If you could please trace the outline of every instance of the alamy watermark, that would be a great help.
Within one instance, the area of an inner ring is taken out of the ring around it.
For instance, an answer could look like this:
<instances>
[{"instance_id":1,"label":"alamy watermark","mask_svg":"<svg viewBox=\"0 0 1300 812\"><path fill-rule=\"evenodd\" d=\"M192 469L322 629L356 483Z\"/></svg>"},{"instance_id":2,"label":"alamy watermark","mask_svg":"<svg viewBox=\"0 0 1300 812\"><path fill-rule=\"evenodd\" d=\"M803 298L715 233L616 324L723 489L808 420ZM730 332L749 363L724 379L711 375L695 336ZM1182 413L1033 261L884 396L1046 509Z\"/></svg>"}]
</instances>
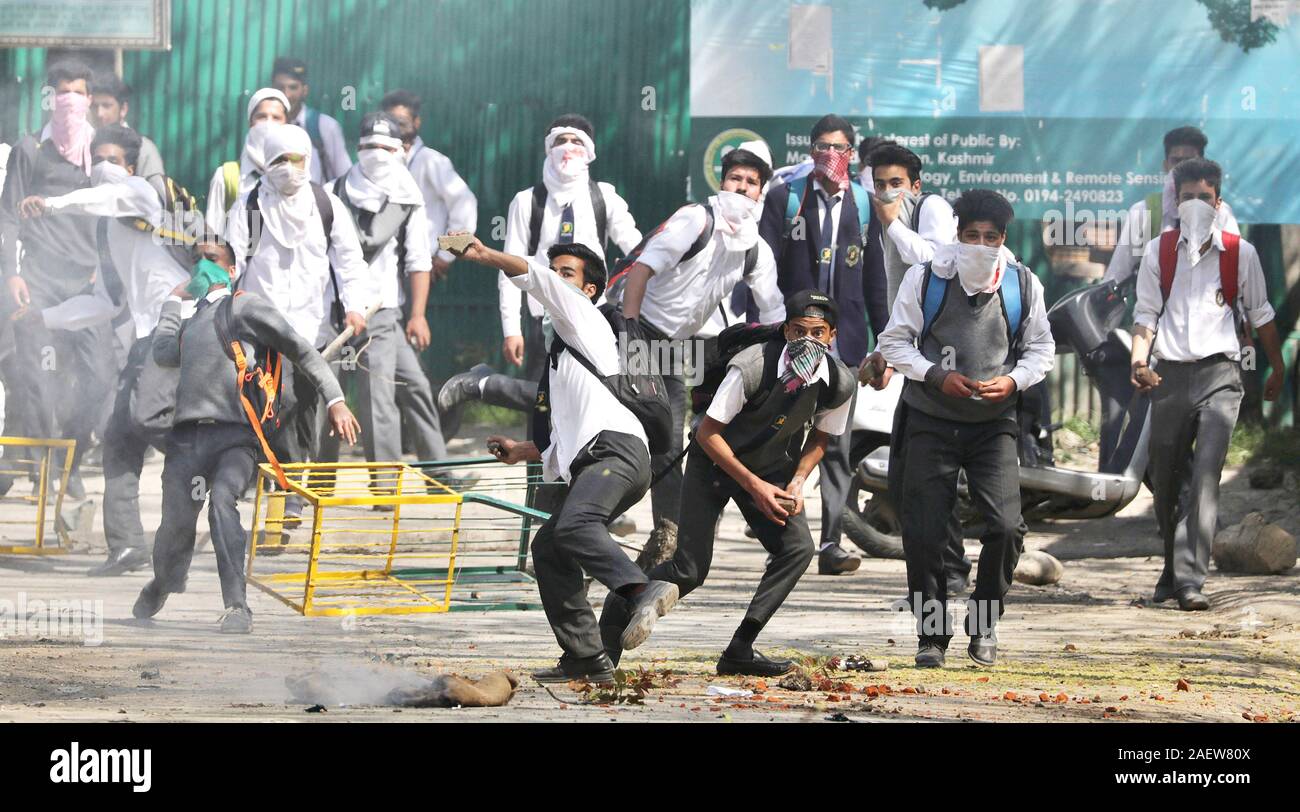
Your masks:
<instances>
[{"instance_id":1,"label":"alamy watermark","mask_svg":"<svg viewBox=\"0 0 1300 812\"><path fill-rule=\"evenodd\" d=\"M0 598L0 638L29 637L74 640L87 646L95 647L103 644L103 600L29 599L25 592L19 592L16 601Z\"/></svg>"}]
</instances>

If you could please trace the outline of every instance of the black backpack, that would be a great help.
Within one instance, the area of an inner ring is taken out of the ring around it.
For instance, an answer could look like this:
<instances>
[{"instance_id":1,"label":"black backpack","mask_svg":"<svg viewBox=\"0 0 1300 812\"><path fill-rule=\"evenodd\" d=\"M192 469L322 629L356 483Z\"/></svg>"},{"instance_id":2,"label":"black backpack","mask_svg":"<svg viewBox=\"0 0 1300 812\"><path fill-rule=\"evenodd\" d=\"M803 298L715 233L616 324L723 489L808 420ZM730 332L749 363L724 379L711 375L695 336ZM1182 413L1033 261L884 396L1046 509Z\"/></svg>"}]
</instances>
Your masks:
<instances>
[{"instance_id":1,"label":"black backpack","mask_svg":"<svg viewBox=\"0 0 1300 812\"><path fill-rule=\"evenodd\" d=\"M241 343L232 331L233 303L242 292L237 291L219 301L214 316L214 327L225 354L236 364L240 403L246 417L260 444L267 461L271 464L282 487L287 488L287 479L268 439L268 435L275 436L286 424L279 409L281 392L282 359L279 352L265 346L255 346L257 365L250 367Z\"/></svg>"},{"instance_id":2,"label":"black backpack","mask_svg":"<svg viewBox=\"0 0 1300 812\"><path fill-rule=\"evenodd\" d=\"M591 361L557 337L552 344L547 374L539 387L539 403L549 402L549 371L554 365L559 352L567 350L581 365L598 378L617 400L632 412L641 424L646 433L650 454L655 455L671 451L674 428L670 404L662 377L660 374L623 372L608 376L601 374ZM624 318L621 309L607 303L599 308L616 335L627 335L629 339L642 339L638 326Z\"/></svg>"},{"instance_id":3,"label":"black backpack","mask_svg":"<svg viewBox=\"0 0 1300 812\"><path fill-rule=\"evenodd\" d=\"M626 255L614 263L605 294L607 301L621 303L627 273L639 260L650 240L663 231L667 224L667 220L643 237L641 241ZM713 237L714 227L714 213L708 203L689 205L702 205L706 214L706 224L700 235L681 258L678 264L687 262L699 254ZM745 253L744 275L751 273L756 266L758 258L758 245L756 244Z\"/></svg>"},{"instance_id":4,"label":"black backpack","mask_svg":"<svg viewBox=\"0 0 1300 812\"><path fill-rule=\"evenodd\" d=\"M693 414L705 413L726 376L730 362L741 351L756 344L762 344L781 337L783 324L737 324L726 328L716 336L705 341L703 364L704 372L700 383L693 388L691 393Z\"/></svg>"},{"instance_id":5,"label":"black backpack","mask_svg":"<svg viewBox=\"0 0 1300 812\"><path fill-rule=\"evenodd\" d=\"M529 227L528 257L535 257L540 243L541 229L548 192L543 182L532 186L531 205L531 213ZM603 251L607 243L607 214L605 198L596 180L592 177L589 181L589 191L598 238L600 244L599 248Z\"/></svg>"},{"instance_id":6,"label":"black backpack","mask_svg":"<svg viewBox=\"0 0 1300 812\"><path fill-rule=\"evenodd\" d=\"M251 258L256 251L260 240L261 231L255 213L260 210L259 196L260 182L247 194L246 211L249 241L245 259ZM326 253L330 250L334 211L329 195L321 185L311 182L310 184L321 219L326 243ZM331 264L330 271L330 279L333 292L333 298L330 315L331 323L338 334L344 330L346 314L341 298L337 277ZM238 279L234 285L238 288Z\"/></svg>"}]
</instances>

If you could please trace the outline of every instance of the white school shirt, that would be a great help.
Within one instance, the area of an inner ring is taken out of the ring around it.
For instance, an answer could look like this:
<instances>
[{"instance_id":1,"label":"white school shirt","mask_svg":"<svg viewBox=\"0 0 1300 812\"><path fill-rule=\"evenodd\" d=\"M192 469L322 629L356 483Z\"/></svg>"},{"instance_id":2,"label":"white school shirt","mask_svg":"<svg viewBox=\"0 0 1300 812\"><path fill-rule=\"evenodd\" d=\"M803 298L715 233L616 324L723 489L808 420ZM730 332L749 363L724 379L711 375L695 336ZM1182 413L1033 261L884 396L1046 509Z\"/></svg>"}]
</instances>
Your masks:
<instances>
[{"instance_id":1,"label":"white school shirt","mask_svg":"<svg viewBox=\"0 0 1300 812\"><path fill-rule=\"evenodd\" d=\"M747 401L745 396L743 374L739 368L732 366L717 389L706 414L721 424L729 424L743 408ZM851 398L834 409L819 410L815 413L813 422L816 428L831 436L843 435L848 425L853 399ZM814 377L830 386L829 362L823 357ZM783 350L776 369L778 379L789 370L788 352Z\"/></svg>"},{"instance_id":2,"label":"white school shirt","mask_svg":"<svg viewBox=\"0 0 1300 812\"><path fill-rule=\"evenodd\" d=\"M1180 235L1177 250L1177 263L1168 301L1162 303L1159 261L1159 239L1153 239L1147 245L1138 274L1135 323L1156 331L1153 357L1178 362L1196 361L1222 352L1233 361L1240 358L1240 347L1231 307L1217 299L1220 290L1219 257L1223 247L1221 230L1212 230L1212 248L1191 268L1185 236ZM1273 320L1275 314L1269 302L1260 259L1254 246L1243 239L1240 243L1238 262L1238 303L1254 328Z\"/></svg>"},{"instance_id":3,"label":"white school shirt","mask_svg":"<svg viewBox=\"0 0 1300 812\"><path fill-rule=\"evenodd\" d=\"M297 333L309 343L318 347L332 338L333 330L328 319L334 296L330 278L331 266L338 281L341 300L346 311L364 314L380 296L365 262L350 212L332 192L327 191L334 213L328 253L323 224L317 212L308 228L306 237L298 247L291 249L280 246L268 228L263 228L255 255L246 260L249 238L245 201L242 197L232 208L227 220L225 237L235 253L237 266L236 287L259 295L273 303ZM314 195L309 187L304 186L301 194Z\"/></svg>"},{"instance_id":4,"label":"white school shirt","mask_svg":"<svg viewBox=\"0 0 1300 812\"><path fill-rule=\"evenodd\" d=\"M715 213L712 236L699 253L685 262L680 261L709 223L703 206L689 205L679 209L647 243L638 261L654 271L647 285L640 312L643 320L673 339L687 339L699 334L742 278L747 282L760 309L760 320L765 324L785 321L785 308L777 283L776 265L769 246L762 238L757 241L757 263L749 275L745 274L745 252L725 249L723 233L717 229L721 220ZM716 197L710 199L716 213Z\"/></svg>"},{"instance_id":5,"label":"white school shirt","mask_svg":"<svg viewBox=\"0 0 1300 812\"><path fill-rule=\"evenodd\" d=\"M601 182L597 185L603 193L607 217L607 235L626 255L642 240L628 205L611 184ZM526 258L532 210L532 186L517 193L509 206L503 252ZM503 272L498 277L499 309L504 336L522 336L522 327L520 313L523 295L518 288L510 283ZM573 201L574 217L574 242L582 243L604 258L604 246L600 244L589 194L579 193ZM537 252L532 258L549 268L547 249L556 242L563 208L549 195L544 209ZM533 318L541 318L544 309L536 299L528 298L529 312Z\"/></svg>"},{"instance_id":6,"label":"white school shirt","mask_svg":"<svg viewBox=\"0 0 1300 812\"><path fill-rule=\"evenodd\" d=\"M119 183L105 183L76 190L67 194L46 199L46 205L51 213L103 217L109 217L107 240L110 257L123 286L124 305L129 309L136 339L149 335L157 325L163 303L174 288L190 279L191 274L177 262L164 246L157 244L153 233L141 231L120 221L118 217L141 217L155 226L162 224L162 207L155 190L144 178L132 176ZM50 319L70 319L84 327L102 320L104 305L113 310L111 300L105 298L96 305L90 301L83 302L89 308L100 307L99 316L90 321L91 309L81 311L82 319L67 311L47 313L47 327Z\"/></svg>"},{"instance_id":7,"label":"white school shirt","mask_svg":"<svg viewBox=\"0 0 1300 812\"><path fill-rule=\"evenodd\" d=\"M938 246L957 242L957 225L951 205L939 195L932 194L925 198L916 232L900 216L891 225L885 235L895 244L901 258L910 265L921 264L931 261Z\"/></svg>"},{"instance_id":8,"label":"white school shirt","mask_svg":"<svg viewBox=\"0 0 1300 812\"><path fill-rule=\"evenodd\" d=\"M406 236L405 267L399 269L397 248L400 234L393 237L370 261L369 270L376 285L382 308L397 308L405 302L400 279L400 274L428 273L432 268L429 234L422 226L428 219L422 202L411 211Z\"/></svg>"},{"instance_id":9,"label":"white school shirt","mask_svg":"<svg viewBox=\"0 0 1300 812\"><path fill-rule=\"evenodd\" d=\"M925 272L924 265L915 265L907 271L894 302L889 323L879 339L878 348L890 365L910 379L923 382L926 374L934 364L924 357L917 344L924 322L921 293ZM1030 273L1031 297L1022 292L1022 301L1032 300L1023 325L1021 354L1015 367L1008 374L1016 383L1017 391L1022 392L1044 379L1054 364L1055 345L1046 313L1043 286L1034 274ZM935 275L951 280L947 284L960 286L960 281L955 279L955 263L947 266L932 265ZM966 295L959 286L949 295Z\"/></svg>"},{"instance_id":10,"label":"white school shirt","mask_svg":"<svg viewBox=\"0 0 1300 812\"><path fill-rule=\"evenodd\" d=\"M551 443L543 454L543 470L548 480L571 481L570 463L603 431L613 431L634 436L649 448L641 422L606 387L604 383L566 351L559 354L556 367L550 370L549 382ZM606 318L586 296L543 263L531 259L529 273L508 278L514 286L542 303L557 336L590 361L603 376L618 374L621 368L617 340Z\"/></svg>"},{"instance_id":11,"label":"white school shirt","mask_svg":"<svg viewBox=\"0 0 1300 812\"><path fill-rule=\"evenodd\" d=\"M1123 220L1119 237L1103 278L1105 282L1125 283L1139 268L1146 245L1153 235L1148 215L1147 201L1142 199L1132 205ZM1240 235L1240 227L1229 204L1221 199L1214 226L1223 231ZM1163 232L1175 229L1175 223L1164 223L1159 231Z\"/></svg>"},{"instance_id":12,"label":"white school shirt","mask_svg":"<svg viewBox=\"0 0 1300 812\"><path fill-rule=\"evenodd\" d=\"M337 120L321 112L319 119L319 127L322 144L318 150L313 143L314 156L310 163L311 180L321 186L344 175L351 169L353 162L348 151L341 126ZM304 105L292 123L307 131L306 121L308 106Z\"/></svg>"},{"instance_id":13,"label":"white school shirt","mask_svg":"<svg viewBox=\"0 0 1300 812\"><path fill-rule=\"evenodd\" d=\"M407 166L423 194L429 229L429 245L436 246L436 238L452 231L476 232L477 222L477 200L471 189L458 173L447 156L429 147L417 136L406 157ZM434 256L449 263L456 258L449 251L438 250Z\"/></svg>"}]
</instances>

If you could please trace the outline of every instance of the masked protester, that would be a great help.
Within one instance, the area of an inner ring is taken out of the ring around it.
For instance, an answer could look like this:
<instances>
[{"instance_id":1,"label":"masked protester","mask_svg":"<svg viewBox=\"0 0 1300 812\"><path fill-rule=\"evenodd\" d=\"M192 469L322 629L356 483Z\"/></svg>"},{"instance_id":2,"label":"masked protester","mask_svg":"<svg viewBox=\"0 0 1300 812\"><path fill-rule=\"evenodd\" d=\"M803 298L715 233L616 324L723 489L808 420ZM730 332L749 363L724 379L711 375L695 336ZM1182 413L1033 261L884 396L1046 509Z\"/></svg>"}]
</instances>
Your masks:
<instances>
[{"instance_id":1,"label":"masked protester","mask_svg":"<svg viewBox=\"0 0 1300 812\"><path fill-rule=\"evenodd\" d=\"M879 340L884 358L907 378L896 415L890 463L903 462L899 504L910 604L918 622L918 667L942 667L953 630L949 613L944 549L950 544L950 523L956 503L959 474L964 468L971 497L985 524L975 590L967 605L968 654L978 665L992 665L996 660L996 627L1023 543L1018 470L1016 403L1019 393L1043 379L1053 364L1055 349L1044 307L1042 284L1004 247L1006 228L1014 213L1008 201L990 190L971 190L955 202L959 243L936 248L933 261L910 268L901 284L888 327ZM937 309L922 304L938 299Z\"/></svg>"},{"instance_id":2,"label":"masked protester","mask_svg":"<svg viewBox=\"0 0 1300 812\"><path fill-rule=\"evenodd\" d=\"M701 586L708 575L719 517L729 502L734 502L770 556L751 603L716 666L719 675L777 676L791 669L791 661L770 659L753 649L755 640L806 570L815 550L803 506L805 481L822 457L830 437L847 430L855 378L828 350L835 339L839 312L834 300L812 289L791 296L785 303L786 320L780 335L741 350L733 358L697 430L687 458L677 547L672 559L650 570L649 579L674 584L683 597ZM600 621L606 651L616 663L622 652L643 645L660 614L656 607L610 595Z\"/></svg>"},{"instance_id":3,"label":"masked protester","mask_svg":"<svg viewBox=\"0 0 1300 812\"><path fill-rule=\"evenodd\" d=\"M422 125L420 97L409 90L399 89L385 94L380 108L399 124L405 162L423 196L430 234L429 242L433 247L437 236L453 231L475 232L477 223L477 199L448 157L425 144L419 134ZM435 282L445 276L455 257L447 250L435 250L431 280Z\"/></svg>"},{"instance_id":4,"label":"masked protester","mask_svg":"<svg viewBox=\"0 0 1300 812\"><path fill-rule=\"evenodd\" d=\"M838 115L827 115L816 122L810 133L812 173L772 187L765 200L759 231L777 261L779 290L787 296L806 289L818 290L835 300L842 317L831 354L855 372L870 350L867 327L877 336L884 330L889 316L886 278L881 247L881 230L865 189L850 179L849 167L856 137L853 125ZM818 572L824 576L855 572L861 561L840 548L841 521L853 475L850 459L851 442L848 434L831 438L820 466L822 514ZM759 315L751 305L748 316L752 321Z\"/></svg>"},{"instance_id":5,"label":"masked protester","mask_svg":"<svg viewBox=\"0 0 1300 812\"><path fill-rule=\"evenodd\" d=\"M250 633L253 616L247 604L244 568L248 538L238 512L237 501L254 475L260 441L242 407L238 366L230 357L226 338L241 343L246 357L252 357L255 345L281 353L300 378L309 380L327 402L331 429L353 444L359 427L344 401L341 389L320 355L303 339L270 302L253 293L231 294L230 284L235 265L229 246L213 243L199 245L191 280L177 286L163 306L151 352L157 364L179 369L174 424L167 438L163 473L162 520L155 536L152 579L144 586L132 609L137 619L154 618L172 593L185 591L195 543L196 523L205 501L225 610L219 621L222 633ZM184 324L184 341L181 337L183 301L195 301L195 312ZM194 482L206 482L206 492L196 498Z\"/></svg>"},{"instance_id":6,"label":"masked protester","mask_svg":"<svg viewBox=\"0 0 1300 812\"><path fill-rule=\"evenodd\" d=\"M226 215L235 203L246 196L267 171L266 150L267 138L273 129L288 122L290 103L284 94L273 88L262 88L254 93L247 104L245 117L248 127L239 160L224 163L215 170L209 185L205 221L210 234L219 236L225 233Z\"/></svg>"},{"instance_id":7,"label":"masked protester","mask_svg":"<svg viewBox=\"0 0 1300 812\"><path fill-rule=\"evenodd\" d=\"M1189 159L1203 158L1209 141L1201 130L1192 126L1182 126L1166 132L1163 141L1164 159L1162 167L1164 181L1161 188L1133 204L1126 214L1102 282L1125 285L1133 281L1148 243L1162 233L1178 228L1178 205L1173 173L1177 165ZM1099 359L1100 373L1108 382L1099 391L1119 394L1103 396L1099 450L1103 470L1110 470L1107 465L1117 446L1133 391L1129 383L1130 348L1111 338L1102 348ZM1221 233L1240 234L1240 228L1227 201L1221 200L1216 210L1215 225Z\"/></svg>"},{"instance_id":8,"label":"masked protester","mask_svg":"<svg viewBox=\"0 0 1300 812\"><path fill-rule=\"evenodd\" d=\"M347 174L353 165L342 128L336 119L306 104L310 89L306 61L291 57L278 57L272 66L272 86L284 95L289 103L288 123L294 124L306 131L310 138L315 159L308 168L312 182L323 185Z\"/></svg>"},{"instance_id":9,"label":"masked protester","mask_svg":"<svg viewBox=\"0 0 1300 812\"><path fill-rule=\"evenodd\" d=\"M10 409L9 432L19 436L77 440L67 492L74 499L85 497L79 472L81 458L90 445L92 434L103 413L89 405L107 402L115 367L112 341L105 324L73 330L47 328L41 314L78 296L90 294L99 261L94 217L49 218L37 216L25 201L57 197L91 186L93 130L88 120L90 69L81 63L61 62L50 67L46 82L54 91L55 112L40 136L26 136L13 147L0 203L0 269L4 282L0 304L0 319L13 320L13 355L6 366L6 387ZM11 450L12 459L35 459L31 451Z\"/></svg>"},{"instance_id":10,"label":"masked protester","mask_svg":"<svg viewBox=\"0 0 1300 812\"><path fill-rule=\"evenodd\" d=\"M311 143L307 133L295 125L281 125L268 131L264 150L265 172L260 182L232 208L227 221L227 240L237 257L239 288L258 294L276 307L303 340L321 350L348 326L358 335L365 329L367 311L380 299L349 211L336 195L310 182ZM316 460L321 438L319 398L315 385L289 371L294 407L291 431L281 431L279 452L292 461Z\"/></svg>"},{"instance_id":11,"label":"masked protester","mask_svg":"<svg viewBox=\"0 0 1300 812\"><path fill-rule=\"evenodd\" d=\"M624 316L636 323L640 338L654 344L637 344L646 349L642 360L660 362L666 347L671 354L666 368L653 364L663 377L672 408L675 430L671 449L651 461L655 472L668 471L651 490L655 525L641 560L653 564L671 557L676 541L682 489L680 461L686 415L686 395L691 370L702 368L701 336L711 317L723 309L743 281L759 303L764 323L782 322L786 315L777 284L777 270L770 249L759 237L760 196L770 177L770 166L751 151L737 148L724 156L721 190L704 203L683 206L633 250L620 297Z\"/></svg>"},{"instance_id":12,"label":"masked protester","mask_svg":"<svg viewBox=\"0 0 1300 812\"><path fill-rule=\"evenodd\" d=\"M416 353L429 347L430 333L426 317L432 260L423 196L407 167L398 122L385 113L371 113L362 119L357 162L332 188L354 218L370 275L380 295L380 309L368 320L366 362L358 370L363 445L369 462L401 460L403 426L413 433L415 452L424 460L447 458L447 451L430 385Z\"/></svg>"},{"instance_id":13,"label":"masked protester","mask_svg":"<svg viewBox=\"0 0 1300 812\"><path fill-rule=\"evenodd\" d=\"M42 313L45 324L52 329L106 329L113 320L121 322L117 341L128 350L103 438L104 498L104 528L109 550L105 563L89 571L90 576L116 576L149 564L149 548L140 518L139 483L145 453L150 445L161 447L165 427L142 425L136 416L143 413L160 414L169 408L171 392L160 386L139 386L163 303L174 288L189 277L186 269L178 263L157 232L164 212L152 185L135 173L143 139L135 132L118 124L99 129L92 144L92 186L52 198L30 197L23 206L30 215L64 219L75 215L94 218L101 256L93 294L78 296Z\"/></svg>"},{"instance_id":14,"label":"masked protester","mask_svg":"<svg viewBox=\"0 0 1300 812\"><path fill-rule=\"evenodd\" d=\"M1178 198L1178 227L1148 243L1139 268L1131 361L1133 386L1151 396L1150 473L1158 529L1164 541L1164 567L1153 596L1158 603L1176 598L1180 610L1206 610L1211 604L1203 592L1217 522L1219 482L1243 393L1243 345L1249 345L1251 327L1257 332L1271 369L1262 391L1266 400L1275 400L1282 389L1285 365L1259 257L1254 245L1219 226L1222 172L1215 162L1192 157L1173 168Z\"/></svg>"}]
</instances>

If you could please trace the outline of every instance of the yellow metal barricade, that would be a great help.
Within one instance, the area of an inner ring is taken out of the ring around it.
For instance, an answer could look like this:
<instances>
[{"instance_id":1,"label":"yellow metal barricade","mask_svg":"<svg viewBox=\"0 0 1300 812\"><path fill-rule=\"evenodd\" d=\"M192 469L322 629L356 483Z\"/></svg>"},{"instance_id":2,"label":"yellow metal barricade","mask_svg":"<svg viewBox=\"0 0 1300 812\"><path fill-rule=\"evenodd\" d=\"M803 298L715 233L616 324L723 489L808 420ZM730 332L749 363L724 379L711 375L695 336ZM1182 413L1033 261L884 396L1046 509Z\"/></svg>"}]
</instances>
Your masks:
<instances>
[{"instance_id":1,"label":"yellow metal barricade","mask_svg":"<svg viewBox=\"0 0 1300 812\"><path fill-rule=\"evenodd\" d=\"M449 612L460 609L536 608L531 576L525 575L526 537L546 516L488 493L460 493L438 479L436 471L398 463L284 464L289 490L279 489L273 469L265 464L259 467L247 571L248 582L306 616L336 616ZM529 595L500 600L506 587L517 593L525 587ZM301 516L286 515L289 502L301 502ZM464 556L485 566L460 567L458 560ZM513 482L504 476L492 482Z\"/></svg>"},{"instance_id":2,"label":"yellow metal barricade","mask_svg":"<svg viewBox=\"0 0 1300 812\"><path fill-rule=\"evenodd\" d=\"M67 483L70 475L75 445L75 440L26 438L1 436L0 446L5 452L0 458L0 475L12 477L14 481L6 495L0 498L0 554L35 555L55 555L69 552L66 530L58 520ZM25 480L34 480L34 486L28 495L14 495L13 487L23 487ZM18 448L39 451L31 458L18 458L15 452ZM52 486L54 497L53 505L48 504ZM52 537L58 541L49 544Z\"/></svg>"}]
</instances>

